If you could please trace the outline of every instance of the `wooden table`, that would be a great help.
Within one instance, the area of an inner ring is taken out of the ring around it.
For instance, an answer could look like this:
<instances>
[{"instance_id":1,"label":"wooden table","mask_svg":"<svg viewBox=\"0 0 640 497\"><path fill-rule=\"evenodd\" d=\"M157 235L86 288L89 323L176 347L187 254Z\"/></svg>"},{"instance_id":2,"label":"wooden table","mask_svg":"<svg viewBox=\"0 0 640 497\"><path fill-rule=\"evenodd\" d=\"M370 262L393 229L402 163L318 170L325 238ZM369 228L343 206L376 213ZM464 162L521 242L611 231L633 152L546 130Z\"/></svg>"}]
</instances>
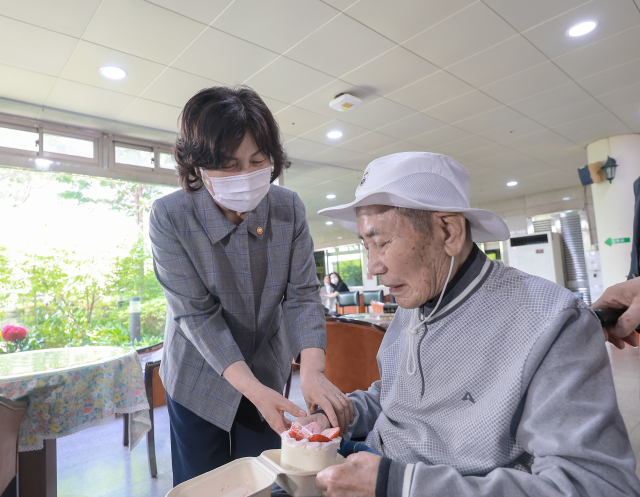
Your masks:
<instances>
[{"instance_id":1,"label":"wooden table","mask_svg":"<svg viewBox=\"0 0 640 497\"><path fill-rule=\"evenodd\" d=\"M127 413L131 415L130 432L131 450L150 428L149 410L139 358L135 350L121 347L95 346L21 352L4 355L0 361L0 394L13 400L28 398L29 407L20 427L18 445L19 455L18 484L20 497L42 496L55 497L57 493L56 458L56 439L101 424L115 420L115 413Z\"/></svg>"},{"instance_id":2,"label":"wooden table","mask_svg":"<svg viewBox=\"0 0 640 497\"><path fill-rule=\"evenodd\" d=\"M361 313L359 314L348 314L340 316L339 318L356 320L363 321L378 325L386 329L388 328L395 314L391 313Z\"/></svg>"}]
</instances>

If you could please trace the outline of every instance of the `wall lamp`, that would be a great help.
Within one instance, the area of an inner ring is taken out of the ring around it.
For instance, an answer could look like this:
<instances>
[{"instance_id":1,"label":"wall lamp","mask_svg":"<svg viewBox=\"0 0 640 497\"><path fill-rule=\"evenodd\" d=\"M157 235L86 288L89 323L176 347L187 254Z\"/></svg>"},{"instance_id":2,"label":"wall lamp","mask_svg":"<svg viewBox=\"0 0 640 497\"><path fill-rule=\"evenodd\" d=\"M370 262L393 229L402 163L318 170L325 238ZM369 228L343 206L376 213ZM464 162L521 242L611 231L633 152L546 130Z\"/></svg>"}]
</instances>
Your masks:
<instances>
[{"instance_id":1,"label":"wall lamp","mask_svg":"<svg viewBox=\"0 0 640 497\"><path fill-rule=\"evenodd\" d=\"M615 176L616 169L618 166L614 158L608 157L606 162L602 165L602 169L604 172L606 179L611 183Z\"/></svg>"}]
</instances>

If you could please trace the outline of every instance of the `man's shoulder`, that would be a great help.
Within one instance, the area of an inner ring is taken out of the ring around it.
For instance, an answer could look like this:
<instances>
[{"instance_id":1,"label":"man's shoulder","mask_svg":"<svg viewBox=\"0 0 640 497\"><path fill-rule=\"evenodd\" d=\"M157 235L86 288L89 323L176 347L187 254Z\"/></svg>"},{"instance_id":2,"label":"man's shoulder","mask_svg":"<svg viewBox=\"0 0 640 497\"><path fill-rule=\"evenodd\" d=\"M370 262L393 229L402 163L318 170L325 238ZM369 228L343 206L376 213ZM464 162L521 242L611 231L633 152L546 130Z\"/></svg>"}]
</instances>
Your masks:
<instances>
[{"instance_id":1,"label":"man's shoulder","mask_svg":"<svg viewBox=\"0 0 640 497\"><path fill-rule=\"evenodd\" d=\"M489 290L499 295L507 296L512 303L537 314L541 316L553 317L564 310L573 308L586 309L591 309L585 302L568 289L554 282L499 263L494 263L494 268L492 276L487 282Z\"/></svg>"}]
</instances>

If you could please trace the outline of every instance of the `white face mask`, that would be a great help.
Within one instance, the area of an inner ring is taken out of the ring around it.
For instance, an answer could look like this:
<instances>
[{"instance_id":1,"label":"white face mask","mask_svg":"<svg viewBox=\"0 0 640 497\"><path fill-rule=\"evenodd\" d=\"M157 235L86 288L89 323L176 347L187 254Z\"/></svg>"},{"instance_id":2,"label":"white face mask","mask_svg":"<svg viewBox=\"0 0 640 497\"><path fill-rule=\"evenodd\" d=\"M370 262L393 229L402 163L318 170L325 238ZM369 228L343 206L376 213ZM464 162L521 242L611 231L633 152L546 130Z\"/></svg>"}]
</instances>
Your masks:
<instances>
[{"instance_id":1,"label":"white face mask","mask_svg":"<svg viewBox=\"0 0 640 497\"><path fill-rule=\"evenodd\" d=\"M330 280L333 285L337 285L339 281L338 278L331 278Z\"/></svg>"},{"instance_id":2,"label":"white face mask","mask_svg":"<svg viewBox=\"0 0 640 497\"><path fill-rule=\"evenodd\" d=\"M216 202L228 209L237 212L249 212L256 208L257 206L267 193L270 186L271 170L270 166L250 173L219 178L207 176L202 168L200 169L206 185L206 178L210 181L211 187L207 188Z\"/></svg>"}]
</instances>

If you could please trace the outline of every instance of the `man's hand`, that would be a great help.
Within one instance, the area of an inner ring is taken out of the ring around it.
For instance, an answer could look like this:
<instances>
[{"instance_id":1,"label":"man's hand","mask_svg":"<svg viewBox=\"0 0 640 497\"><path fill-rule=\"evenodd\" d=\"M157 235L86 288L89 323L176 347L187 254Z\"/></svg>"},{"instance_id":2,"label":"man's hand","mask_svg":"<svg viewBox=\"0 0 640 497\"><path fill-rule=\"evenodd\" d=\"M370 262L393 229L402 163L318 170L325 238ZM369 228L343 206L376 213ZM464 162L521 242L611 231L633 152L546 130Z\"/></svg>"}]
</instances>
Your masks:
<instances>
[{"instance_id":1,"label":"man's hand","mask_svg":"<svg viewBox=\"0 0 640 497\"><path fill-rule=\"evenodd\" d=\"M324 350L317 348L308 348L301 351L301 369L300 374L301 388L307 404L308 410L312 413L319 405L326 414L332 426L340 428L342 433L346 432L355 415L351 400L324 376Z\"/></svg>"},{"instance_id":2,"label":"man's hand","mask_svg":"<svg viewBox=\"0 0 640 497\"><path fill-rule=\"evenodd\" d=\"M622 350L625 346L625 342L633 346L638 346L638 337L634 330L640 326L640 278L636 278L625 282L617 284L605 290L604 294L591 306L595 309L608 308L616 309L629 308L620 317L615 327L608 326L604 328L605 338L615 346Z\"/></svg>"},{"instance_id":3,"label":"man's hand","mask_svg":"<svg viewBox=\"0 0 640 497\"><path fill-rule=\"evenodd\" d=\"M316 485L322 492L323 497L374 497L377 477L381 457L367 452L359 452L348 457L345 463L332 466L320 472L316 477Z\"/></svg>"}]
</instances>

